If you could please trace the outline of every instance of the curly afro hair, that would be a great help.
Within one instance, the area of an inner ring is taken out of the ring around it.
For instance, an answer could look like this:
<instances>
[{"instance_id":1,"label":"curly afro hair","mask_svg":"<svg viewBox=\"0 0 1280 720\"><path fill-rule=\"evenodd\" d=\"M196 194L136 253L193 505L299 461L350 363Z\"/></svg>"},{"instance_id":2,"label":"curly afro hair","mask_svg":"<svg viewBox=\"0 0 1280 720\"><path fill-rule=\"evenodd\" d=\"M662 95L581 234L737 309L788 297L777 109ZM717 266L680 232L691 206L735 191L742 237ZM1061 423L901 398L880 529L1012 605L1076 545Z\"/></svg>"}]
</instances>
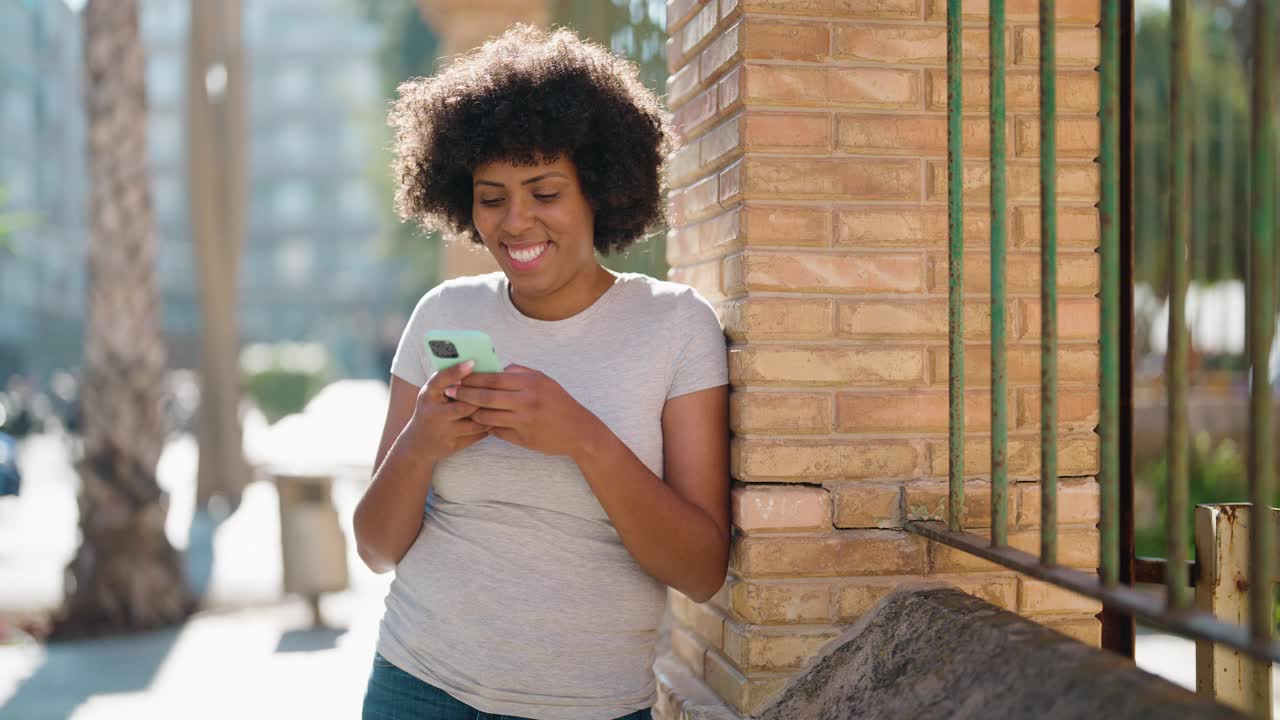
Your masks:
<instances>
[{"instance_id":1,"label":"curly afro hair","mask_svg":"<svg viewBox=\"0 0 1280 720\"><path fill-rule=\"evenodd\" d=\"M394 201L401 218L417 220L427 230L439 230L448 238L466 238L482 242L472 223L473 169L495 159L531 166L567 155L577 166L583 192L594 213L594 247L606 254L625 248L666 218L661 186L665 159L674 144L669 115L656 95L640 82L635 65L563 28L550 32L518 24L499 37L462 56L431 77L413 79L400 85L389 115L389 124L395 131L395 172L400 180Z\"/></svg>"}]
</instances>

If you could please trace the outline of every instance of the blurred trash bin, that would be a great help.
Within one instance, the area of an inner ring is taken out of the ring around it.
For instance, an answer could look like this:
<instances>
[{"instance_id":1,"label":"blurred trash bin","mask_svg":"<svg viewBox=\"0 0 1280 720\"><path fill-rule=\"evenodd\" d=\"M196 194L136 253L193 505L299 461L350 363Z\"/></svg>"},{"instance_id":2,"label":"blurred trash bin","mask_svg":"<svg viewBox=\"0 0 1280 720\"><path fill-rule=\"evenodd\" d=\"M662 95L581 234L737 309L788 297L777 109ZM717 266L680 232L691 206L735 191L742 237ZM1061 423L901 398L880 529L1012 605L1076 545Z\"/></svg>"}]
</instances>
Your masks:
<instances>
[{"instance_id":1,"label":"blurred trash bin","mask_svg":"<svg viewBox=\"0 0 1280 720\"><path fill-rule=\"evenodd\" d=\"M19 494L21 483L21 478L17 462L17 444L15 439L6 433L0 432L0 496L11 495L15 496Z\"/></svg>"},{"instance_id":2,"label":"blurred trash bin","mask_svg":"<svg viewBox=\"0 0 1280 720\"><path fill-rule=\"evenodd\" d=\"M308 474L274 471L270 474L277 487L279 499L284 592L302 595L312 607L314 621L320 625L319 598L321 593L346 590L349 583L345 537L340 526L337 511L332 499L333 476L324 474Z\"/></svg>"}]
</instances>

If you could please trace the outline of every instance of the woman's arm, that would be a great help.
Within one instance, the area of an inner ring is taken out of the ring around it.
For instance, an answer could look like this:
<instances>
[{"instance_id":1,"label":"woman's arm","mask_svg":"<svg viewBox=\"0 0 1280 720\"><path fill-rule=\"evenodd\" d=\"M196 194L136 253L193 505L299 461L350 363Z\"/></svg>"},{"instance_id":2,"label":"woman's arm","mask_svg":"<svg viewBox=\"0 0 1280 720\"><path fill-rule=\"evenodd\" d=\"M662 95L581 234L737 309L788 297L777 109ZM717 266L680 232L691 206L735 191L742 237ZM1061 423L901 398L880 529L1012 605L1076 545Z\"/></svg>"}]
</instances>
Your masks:
<instances>
[{"instance_id":1,"label":"woman's arm","mask_svg":"<svg viewBox=\"0 0 1280 720\"><path fill-rule=\"evenodd\" d=\"M632 555L650 575L699 603L709 600L722 586L727 572L730 538L728 435L728 387L720 386L667 400L662 415L665 482L650 471L610 429L598 419L582 437L579 450L571 454Z\"/></svg>"}]
</instances>

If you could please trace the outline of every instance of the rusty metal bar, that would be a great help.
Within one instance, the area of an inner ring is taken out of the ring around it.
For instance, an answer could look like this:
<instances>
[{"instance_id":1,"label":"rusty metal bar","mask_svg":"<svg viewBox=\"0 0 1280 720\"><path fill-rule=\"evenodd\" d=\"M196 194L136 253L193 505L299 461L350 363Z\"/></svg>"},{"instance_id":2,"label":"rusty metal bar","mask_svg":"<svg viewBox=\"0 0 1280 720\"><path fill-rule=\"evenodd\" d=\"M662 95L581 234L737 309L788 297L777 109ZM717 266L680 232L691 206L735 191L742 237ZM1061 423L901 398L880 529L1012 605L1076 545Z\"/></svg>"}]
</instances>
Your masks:
<instances>
[{"instance_id":1,"label":"rusty metal bar","mask_svg":"<svg viewBox=\"0 0 1280 720\"><path fill-rule=\"evenodd\" d=\"M991 542L994 547L1002 547L1008 544L1008 466L1006 318L1007 308L1006 282L1007 200L1006 98L1005 43L1006 19L1005 0L990 0L989 16L990 68L990 185L991 365Z\"/></svg>"},{"instance_id":2,"label":"rusty metal bar","mask_svg":"<svg viewBox=\"0 0 1280 720\"><path fill-rule=\"evenodd\" d=\"M962 0L947 0L948 174L948 247L949 435L949 481L948 528L953 531L963 530L965 522L964 511L964 382L963 217L962 81Z\"/></svg>"},{"instance_id":3,"label":"rusty metal bar","mask_svg":"<svg viewBox=\"0 0 1280 720\"><path fill-rule=\"evenodd\" d=\"M1190 245L1192 197L1190 171L1192 148L1192 119L1189 0L1171 0L1171 133L1172 201L1170 205L1172 236L1169 246L1169 290L1168 347L1165 372L1168 402L1167 446L1168 458L1166 527L1166 555L1169 559L1166 580L1171 610L1189 606L1192 598L1185 574L1189 539L1189 449L1187 423L1188 369L1188 331L1186 326L1185 307L1189 274L1187 253Z\"/></svg>"},{"instance_id":4,"label":"rusty metal bar","mask_svg":"<svg viewBox=\"0 0 1280 720\"><path fill-rule=\"evenodd\" d=\"M1058 350L1056 156L1056 0L1040 0L1039 16L1040 58L1040 178L1041 354L1041 412L1040 421L1041 443L1041 537L1040 550L1041 562L1046 565L1056 565L1058 544L1057 397L1057 354Z\"/></svg>"},{"instance_id":5,"label":"rusty metal bar","mask_svg":"<svg viewBox=\"0 0 1280 720\"><path fill-rule=\"evenodd\" d=\"M1100 535L1100 566L1103 582L1109 586L1117 583L1119 571L1119 412L1119 279L1118 196L1120 187L1118 162L1120 153L1118 146L1119 114L1119 0L1102 0L1102 30L1100 94L1101 141L1100 154L1102 181L1100 209L1101 227L1101 328L1100 469L1101 500Z\"/></svg>"},{"instance_id":6,"label":"rusty metal bar","mask_svg":"<svg viewBox=\"0 0 1280 720\"><path fill-rule=\"evenodd\" d=\"M1010 569L1097 600L1173 632L1187 637L1208 640L1233 647L1261 660L1280 662L1280 643L1269 640L1255 639L1245 627L1220 621L1207 613L1190 609L1168 612L1163 590L1151 591L1107 583L1098 575L1086 571L1058 566L1047 567L1040 564L1035 555L1009 547L992 547L987 537L967 532L950 533L941 522L912 522L905 525L908 531Z\"/></svg>"}]
</instances>

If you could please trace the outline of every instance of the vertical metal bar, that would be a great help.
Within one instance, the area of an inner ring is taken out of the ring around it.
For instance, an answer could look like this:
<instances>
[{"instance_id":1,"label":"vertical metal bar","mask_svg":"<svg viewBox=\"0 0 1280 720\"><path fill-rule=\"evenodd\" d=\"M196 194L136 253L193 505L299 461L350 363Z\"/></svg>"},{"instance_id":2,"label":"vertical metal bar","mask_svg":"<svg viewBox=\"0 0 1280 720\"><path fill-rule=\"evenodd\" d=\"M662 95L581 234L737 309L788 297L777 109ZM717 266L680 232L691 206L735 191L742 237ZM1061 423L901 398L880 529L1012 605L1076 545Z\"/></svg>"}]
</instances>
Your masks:
<instances>
[{"instance_id":1,"label":"vertical metal bar","mask_svg":"<svg viewBox=\"0 0 1280 720\"><path fill-rule=\"evenodd\" d=\"M1119 86L1119 0L1102 0L1102 33L1100 95L1102 188L1100 206L1101 228L1101 328L1100 351L1101 379L1100 418L1101 474L1100 570L1104 584L1113 585L1118 579L1119 461L1118 435L1119 305L1118 209L1119 175L1118 169Z\"/></svg>"},{"instance_id":2,"label":"vertical metal bar","mask_svg":"<svg viewBox=\"0 0 1280 720\"><path fill-rule=\"evenodd\" d=\"M1040 552L1042 565L1055 565L1057 561L1057 296L1056 121L1056 43L1056 0L1040 0L1040 118L1041 294L1041 547Z\"/></svg>"},{"instance_id":3,"label":"vertical metal bar","mask_svg":"<svg viewBox=\"0 0 1280 720\"><path fill-rule=\"evenodd\" d=\"M1119 85L1120 103L1119 152L1118 240L1120 313L1118 321L1119 335L1118 505L1118 583L1132 587L1135 576L1134 537L1133 408L1134 325L1133 305L1135 208L1134 203L1134 133L1133 77L1134 2L1123 2L1120 7L1120 46ZM1136 624L1134 615L1111 603L1104 606L1101 613L1102 647L1131 659L1135 656Z\"/></svg>"},{"instance_id":4,"label":"vertical metal bar","mask_svg":"<svg viewBox=\"0 0 1280 720\"><path fill-rule=\"evenodd\" d=\"M991 468L992 476L991 493L992 545L998 547L1006 545L1008 520L1007 423L1006 294L1005 284L1007 187L1006 182L1006 163L1005 0L991 0L989 32L990 44L990 175L991 329Z\"/></svg>"},{"instance_id":5,"label":"vertical metal bar","mask_svg":"<svg viewBox=\"0 0 1280 720\"><path fill-rule=\"evenodd\" d=\"M1169 246L1169 290L1168 351L1166 355L1166 382L1168 401L1167 447L1168 454L1167 496L1166 579L1169 607L1174 610L1189 606L1190 600L1187 566L1189 532L1188 523L1188 469L1189 457L1187 419L1188 365L1188 337L1185 314L1186 293L1188 281L1188 250L1192 223L1190 166L1192 153L1192 128L1189 13L1189 0L1171 0L1171 117L1170 132L1172 201L1170 205L1172 236Z\"/></svg>"},{"instance_id":6,"label":"vertical metal bar","mask_svg":"<svg viewBox=\"0 0 1280 720\"><path fill-rule=\"evenodd\" d=\"M949 482L948 527L951 532L963 531L965 523L964 481L964 389L963 232L962 73L962 0L947 0L948 163L948 227L949 249L948 263L949 367Z\"/></svg>"},{"instance_id":7,"label":"vertical metal bar","mask_svg":"<svg viewBox=\"0 0 1280 720\"><path fill-rule=\"evenodd\" d=\"M1251 372L1249 465L1250 499L1255 509L1268 509L1274 498L1274 474L1275 470L1268 363L1276 320L1274 307L1276 167L1275 108L1276 96L1274 72L1278 5L1280 0L1255 0L1256 4L1251 141L1251 184L1248 327ZM1274 618L1272 574L1275 562L1274 524L1269 512L1256 512L1250 530L1250 632L1255 641L1269 641L1273 634ZM1266 699L1259 698L1253 712L1260 714L1269 710Z\"/></svg>"}]
</instances>

